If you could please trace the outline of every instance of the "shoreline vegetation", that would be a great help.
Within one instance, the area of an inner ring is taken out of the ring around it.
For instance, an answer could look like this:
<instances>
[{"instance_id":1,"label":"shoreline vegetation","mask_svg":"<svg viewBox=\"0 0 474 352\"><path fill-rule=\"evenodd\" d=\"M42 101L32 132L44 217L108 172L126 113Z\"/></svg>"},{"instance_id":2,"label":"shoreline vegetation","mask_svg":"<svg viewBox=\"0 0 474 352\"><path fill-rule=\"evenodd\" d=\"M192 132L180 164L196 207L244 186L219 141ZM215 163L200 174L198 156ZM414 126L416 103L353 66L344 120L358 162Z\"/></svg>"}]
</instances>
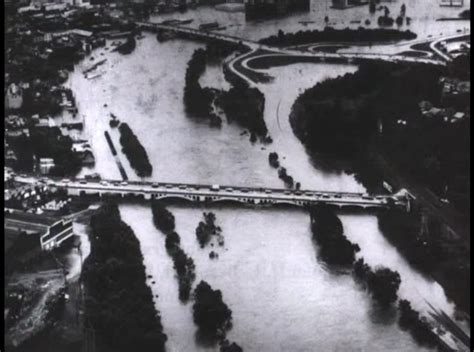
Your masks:
<instances>
[{"instance_id":1,"label":"shoreline vegetation","mask_svg":"<svg viewBox=\"0 0 474 352\"><path fill-rule=\"evenodd\" d=\"M319 246L319 254L324 261L330 265L345 266L350 266L354 263L356 253L361 250L359 246L350 242L344 235L342 223L335 213L325 205L319 205L311 208L311 227L313 238Z\"/></svg>"},{"instance_id":2,"label":"shoreline vegetation","mask_svg":"<svg viewBox=\"0 0 474 352\"><path fill-rule=\"evenodd\" d=\"M260 44L271 45L281 47L309 44L323 42L366 42L375 44L381 42L386 42L415 39L417 35L409 30L403 31L392 29L367 29L360 27L356 30L347 28L345 29L335 29L331 27L326 27L322 30L313 30L299 31L295 33L286 33L279 29L278 35L273 35L259 40Z\"/></svg>"},{"instance_id":3,"label":"shoreline vegetation","mask_svg":"<svg viewBox=\"0 0 474 352\"><path fill-rule=\"evenodd\" d=\"M248 85L233 80L229 78L229 74L224 75L232 87L227 91L206 87L201 87L199 79L204 72L207 62L227 56L232 52L241 50L240 46L219 45L216 47L208 45L205 49L196 49L188 63L186 72L184 94L183 98L186 111L191 117L202 119L209 119L209 123L211 127L220 127L223 122L216 112L216 108L222 109L229 123L236 122L243 127L249 130L251 142L256 142L258 137L264 143L271 143L271 137L268 136L268 131L263 116L265 101L264 95L258 89L248 87Z\"/></svg>"},{"instance_id":4,"label":"shoreline vegetation","mask_svg":"<svg viewBox=\"0 0 474 352\"><path fill-rule=\"evenodd\" d=\"M456 302L460 310L469 311L470 305L469 289L470 285L469 273L470 267L465 263L469 263L470 254L468 249L458 242L450 240L448 236L443 232L443 228L438 219L432 218L426 219L427 233L420 233L422 215L416 212L409 213L398 210L392 210L388 212L381 212L377 215L379 227L384 236L394 245L407 260L412 267L424 274L442 283L448 297Z\"/></svg>"},{"instance_id":5,"label":"shoreline vegetation","mask_svg":"<svg viewBox=\"0 0 474 352\"><path fill-rule=\"evenodd\" d=\"M429 191L443 197L447 188L452 191L446 195L457 213L460 225L469 219L469 161L465 152L469 147L469 118L453 123L447 123L444 119L431 117L421 113L419 102L426 101L449 112L469 106L469 101L463 101L454 108L442 104L440 78L453 71L421 65L414 66L410 65L403 66L384 63L367 63L361 65L357 72L321 82L301 94L294 103L290 116L290 123L295 134L305 146L310 156L321 165L320 159L327 159L327 169L342 170L353 174L371 192L383 192L382 181L398 184L398 173L414 184L424 185ZM414 213L395 216L391 221L386 214L378 216L382 232L403 254L411 264L436 278L446 290L448 297L454 300L460 309L469 311L470 303L467 297L469 280L466 274L469 270L469 251L464 244L464 238L453 238L441 224L434 224L429 231L430 236L418 238L420 213ZM387 162L396 170L387 169Z\"/></svg>"},{"instance_id":6,"label":"shoreline vegetation","mask_svg":"<svg viewBox=\"0 0 474 352\"><path fill-rule=\"evenodd\" d=\"M195 279L195 265L193 259L186 254L180 246L180 236L175 231L175 219L173 214L162 205L159 201L153 200L151 205L153 217L153 221L157 229L158 229L166 235L165 245L167 252L172 259L177 276L179 289L179 298L182 302L186 302L189 300L192 288L192 285Z\"/></svg>"},{"instance_id":7,"label":"shoreline vegetation","mask_svg":"<svg viewBox=\"0 0 474 352\"><path fill-rule=\"evenodd\" d=\"M397 292L401 283L401 279L399 273L383 267L376 268L373 271L364 261L362 257L354 263L353 271L354 277L360 281L368 290L372 298L381 306L385 308L392 306L398 299Z\"/></svg>"},{"instance_id":8,"label":"shoreline vegetation","mask_svg":"<svg viewBox=\"0 0 474 352\"><path fill-rule=\"evenodd\" d=\"M209 244L212 238L212 237L216 237L218 242L219 247L224 245L224 239L221 233L222 229L216 225L216 217L214 213L210 212L209 213L203 212L204 221L200 221L196 230L196 237L199 244L202 249Z\"/></svg>"},{"instance_id":9,"label":"shoreline vegetation","mask_svg":"<svg viewBox=\"0 0 474 352\"><path fill-rule=\"evenodd\" d=\"M197 335L202 339L216 342L218 340L224 340L226 333L232 326L232 312L223 301L221 290L213 290L207 282L201 281L196 287L194 291L193 319L198 328Z\"/></svg>"},{"instance_id":10,"label":"shoreline vegetation","mask_svg":"<svg viewBox=\"0 0 474 352\"><path fill-rule=\"evenodd\" d=\"M373 269L361 258L355 261L355 253L360 250L358 245L350 242L343 234L342 224L336 213L326 206L316 206L311 209L311 227L313 234L313 239L317 241L322 259L330 265L338 267L342 266L351 267L354 280L362 285L373 299L374 304L385 310L391 310L398 300L398 323L402 329L409 332L420 346L435 347L441 348L443 344L440 338L434 331L432 324L418 312L413 309L409 301L399 298L398 291L401 284L401 278L399 273L388 268L380 266Z\"/></svg>"},{"instance_id":11,"label":"shoreline vegetation","mask_svg":"<svg viewBox=\"0 0 474 352\"><path fill-rule=\"evenodd\" d=\"M151 176L152 172L152 166L149 161L146 151L140 142L127 123L121 123L119 127L120 135L119 141L122 146L122 151L126 156L129 161L131 166L136 172L138 176L142 177L146 177Z\"/></svg>"},{"instance_id":12,"label":"shoreline vegetation","mask_svg":"<svg viewBox=\"0 0 474 352\"><path fill-rule=\"evenodd\" d=\"M160 315L156 312L151 291L146 284L145 269L139 243L132 229L121 220L118 205L107 201L90 219L91 235L91 252L84 264L82 276L85 284L86 294L86 314L96 334L96 344L105 350L124 351L137 350L145 352L165 351L166 334L164 333Z\"/></svg>"}]
</instances>

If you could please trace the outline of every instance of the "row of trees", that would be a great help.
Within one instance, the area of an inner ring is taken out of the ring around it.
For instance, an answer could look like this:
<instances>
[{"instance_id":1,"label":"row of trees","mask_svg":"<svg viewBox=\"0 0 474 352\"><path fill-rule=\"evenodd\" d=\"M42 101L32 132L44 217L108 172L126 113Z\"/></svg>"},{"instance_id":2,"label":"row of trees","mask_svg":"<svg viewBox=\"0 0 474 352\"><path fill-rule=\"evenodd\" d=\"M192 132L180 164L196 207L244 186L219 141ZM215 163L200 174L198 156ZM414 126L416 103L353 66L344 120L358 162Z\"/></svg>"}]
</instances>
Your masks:
<instances>
[{"instance_id":1,"label":"row of trees","mask_svg":"<svg viewBox=\"0 0 474 352\"><path fill-rule=\"evenodd\" d=\"M389 268L379 267L372 269L361 257L355 262L355 253L360 249L357 245L350 242L343 234L342 224L334 212L333 212L326 206L318 206L311 210L313 236L317 241L320 247L320 253L324 260L330 264L352 266L354 278L367 290L375 303L384 309L389 309L398 301L398 290L401 284L401 278L398 272L390 270ZM438 336L432 331L432 327L429 322L413 309L408 301L404 300L400 300L398 305L399 315L399 324L402 329L409 331L418 343L430 347L440 346L440 342Z\"/></svg>"},{"instance_id":2,"label":"row of trees","mask_svg":"<svg viewBox=\"0 0 474 352\"><path fill-rule=\"evenodd\" d=\"M354 263L354 276L365 284L371 295L374 300L383 307L388 307L394 303L397 299L397 292L401 283L401 279L399 274L387 268L377 268L373 271L364 261L362 257Z\"/></svg>"},{"instance_id":3,"label":"row of trees","mask_svg":"<svg viewBox=\"0 0 474 352\"><path fill-rule=\"evenodd\" d=\"M87 317L96 333L96 342L99 347L104 350L124 351L137 350L145 352L165 351L165 344L167 337L163 330L160 315L156 312L151 291L146 284L145 269L139 243L131 228L121 220L119 210L116 204L106 202L91 218L90 223L91 235L89 236L91 243L91 252L85 262L82 274L86 289L86 311Z\"/></svg>"},{"instance_id":4,"label":"row of trees","mask_svg":"<svg viewBox=\"0 0 474 352\"><path fill-rule=\"evenodd\" d=\"M250 88L244 85L238 85L233 87L229 90L220 94L216 100L216 104L223 109L226 115L227 119L231 122L235 121L243 127L248 129L253 137L254 142L258 136L264 142L269 141L268 132L263 116L265 104L265 96L256 88Z\"/></svg>"},{"instance_id":5,"label":"row of trees","mask_svg":"<svg viewBox=\"0 0 474 352\"><path fill-rule=\"evenodd\" d=\"M179 299L184 302L189 300L193 282L195 279L195 265L193 259L186 254L180 246L180 236L175 231L175 222L174 215L163 206L163 204L155 200L152 203L152 208L153 220L156 227L166 235L165 246L174 263L174 268L177 274L179 289Z\"/></svg>"},{"instance_id":6,"label":"row of trees","mask_svg":"<svg viewBox=\"0 0 474 352\"><path fill-rule=\"evenodd\" d=\"M194 290L193 319L198 328L197 336L213 343L220 341L220 350L223 352L240 352L243 350L235 343L230 343L225 337L226 333L232 326L232 312L223 301L221 290L213 290L207 282L201 281ZM187 301L190 297L190 293L195 276L195 267L192 258L188 257L180 247L180 237L175 231L175 220L173 214L169 211L158 201L152 201L152 209L154 224L158 229L166 234L166 239L165 243L167 251L173 259L179 282L179 293L181 301ZM206 232L210 227L220 231L215 225L215 215L212 213L204 213L206 223L200 223L200 226L206 227Z\"/></svg>"},{"instance_id":7,"label":"row of trees","mask_svg":"<svg viewBox=\"0 0 474 352\"><path fill-rule=\"evenodd\" d=\"M197 286L194 292L193 317L194 321L198 327L198 335L209 340L216 340L223 339L226 333L232 326L232 312L223 301L221 290L213 290L207 282L201 281Z\"/></svg>"},{"instance_id":8,"label":"row of trees","mask_svg":"<svg viewBox=\"0 0 474 352\"><path fill-rule=\"evenodd\" d=\"M152 166L149 161L146 151L140 142L127 123L121 123L119 127L120 134L120 138L119 140L122 146L122 151L127 157L132 167L136 172L138 176L142 177L146 177L152 175Z\"/></svg>"},{"instance_id":9,"label":"row of trees","mask_svg":"<svg viewBox=\"0 0 474 352\"><path fill-rule=\"evenodd\" d=\"M360 250L359 246L350 242L343 233L343 228L342 223L335 213L325 205L319 205L311 208L311 229L313 234L313 238L318 244L320 248L320 257L326 262L333 265L347 266L351 266L355 260L355 254Z\"/></svg>"},{"instance_id":10,"label":"row of trees","mask_svg":"<svg viewBox=\"0 0 474 352\"><path fill-rule=\"evenodd\" d=\"M322 30L314 30L300 31L293 33L286 33L279 29L278 35L274 35L261 39L260 43L268 45L279 46L287 46L308 44L320 42L372 42L372 43L388 41L410 40L417 38L416 34L408 30L404 31L401 31L389 29L365 29L364 27L360 27L357 29L335 29L331 27L326 27Z\"/></svg>"},{"instance_id":11,"label":"row of trees","mask_svg":"<svg viewBox=\"0 0 474 352\"><path fill-rule=\"evenodd\" d=\"M234 50L238 50L240 47L230 46L220 48L218 47L209 46L205 49L197 49L190 60L186 71L184 97L184 102L187 113L191 116L199 118L208 118L210 122L211 126L221 126L221 118L215 114L215 108L218 107L222 109L230 122L235 121L250 131L252 143L256 141L258 136L264 142L271 143L271 138L267 135L268 131L263 118L264 105L265 101L264 96L258 89L248 87L248 85L242 83L234 84L230 82L233 86L229 91L225 91L213 89L206 87L201 87L199 79L205 70L206 65L208 61L227 55Z\"/></svg>"},{"instance_id":12,"label":"row of trees","mask_svg":"<svg viewBox=\"0 0 474 352\"><path fill-rule=\"evenodd\" d=\"M374 270L367 265L361 257L354 265L353 273L356 279L366 287L374 300L383 308L390 308L399 298L397 293L401 283L401 279L399 273L386 268L381 267ZM398 321L400 327L404 330L409 331L415 340L421 345L433 348L438 347L442 347L439 338L433 330L433 328L426 318L421 316L419 312L415 311L408 300L401 299L398 303L399 320Z\"/></svg>"},{"instance_id":13,"label":"row of trees","mask_svg":"<svg viewBox=\"0 0 474 352\"><path fill-rule=\"evenodd\" d=\"M210 118L213 113L213 109L212 105L215 98L215 92L213 89L200 86L199 79L204 72L206 65L208 52L204 49L200 48L200 49L195 50L188 64L185 79L184 98L183 96L186 112L191 116L201 118Z\"/></svg>"}]
</instances>

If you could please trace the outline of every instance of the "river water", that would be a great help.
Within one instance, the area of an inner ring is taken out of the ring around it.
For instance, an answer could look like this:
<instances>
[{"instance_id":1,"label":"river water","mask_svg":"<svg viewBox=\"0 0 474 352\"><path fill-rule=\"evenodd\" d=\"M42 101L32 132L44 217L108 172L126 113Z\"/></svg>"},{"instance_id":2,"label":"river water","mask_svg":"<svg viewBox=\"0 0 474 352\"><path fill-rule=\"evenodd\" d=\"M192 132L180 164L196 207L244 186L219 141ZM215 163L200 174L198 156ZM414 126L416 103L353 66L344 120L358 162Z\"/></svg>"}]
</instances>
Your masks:
<instances>
[{"instance_id":1,"label":"river water","mask_svg":"<svg viewBox=\"0 0 474 352\"><path fill-rule=\"evenodd\" d=\"M120 174L104 137L104 131L108 130L118 148L118 131L110 129L108 124L110 112L129 124L147 151L153 168L151 179L161 181L211 183L256 186L283 187L283 183L268 163L268 152L278 151L281 163L303 188L359 192L366 190L352 175L322 171L318 165L313 165L301 144L292 132L288 118L292 103L300 93L321 80L357 70L356 66L323 64L300 64L268 70L275 80L258 88L265 94L265 121L274 142L267 146L251 143L240 127L224 122L221 129L212 129L204 122L197 122L186 117L182 102L185 68L194 50L203 45L186 41L157 42L154 36L147 34L130 56L123 56L100 48L91 55L97 58L107 58L104 75L93 80L86 80L80 71L91 63L87 58L71 75L66 85L73 89L80 113L85 117L85 136L90 139L97 164L81 173L99 172L103 178L120 179ZM233 327L227 336L243 347L245 351L423 351L408 334L398 328L394 314L377 311L366 293L355 283L350 275L330 272L317 258L317 247L312 243L308 214L301 210L224 208L191 206L171 206L185 252L195 260L197 281L204 280L223 292L223 298L233 312ZM149 282L155 297L156 308L161 312L165 331L169 338L168 351L217 350L200 346L195 340L191 304L179 303L177 284L171 260L164 248L164 235L154 228L149 204L121 204L120 209L123 220L131 226L140 242L148 275L154 276ZM418 274L378 230L376 217L372 215L341 215L346 236L361 247L360 255L372 266L384 265L400 273L402 280L399 295L410 300L416 309L426 313L428 308L425 300L452 315L455 307L447 300L442 287ZM194 233L204 211L214 211L225 240L225 247L217 249L219 260L208 259L211 248L200 249ZM222 89L229 87L223 78L219 65L208 68L201 79L201 84ZM130 179L138 179L123 154L118 153ZM217 12L222 16L238 19L241 14ZM210 9L199 9L200 14L218 13Z\"/></svg>"}]
</instances>

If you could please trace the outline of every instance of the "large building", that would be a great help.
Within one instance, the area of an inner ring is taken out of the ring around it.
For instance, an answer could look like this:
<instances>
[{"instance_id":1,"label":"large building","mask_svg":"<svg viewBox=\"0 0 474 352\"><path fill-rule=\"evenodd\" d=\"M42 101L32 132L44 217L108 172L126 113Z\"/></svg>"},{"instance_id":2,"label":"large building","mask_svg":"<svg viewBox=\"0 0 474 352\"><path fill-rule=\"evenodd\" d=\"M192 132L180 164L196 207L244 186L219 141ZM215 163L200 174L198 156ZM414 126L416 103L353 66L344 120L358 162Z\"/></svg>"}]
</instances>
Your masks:
<instances>
[{"instance_id":1,"label":"large building","mask_svg":"<svg viewBox=\"0 0 474 352\"><path fill-rule=\"evenodd\" d=\"M269 18L280 17L290 13L297 12L306 12L310 10L310 0L247 0L245 4L245 10L246 20L253 20Z\"/></svg>"},{"instance_id":2,"label":"large building","mask_svg":"<svg viewBox=\"0 0 474 352\"><path fill-rule=\"evenodd\" d=\"M6 210L4 217L5 230L21 232L34 237L38 236L39 247L43 250L49 250L58 247L63 242L74 235L73 232L72 221L68 220L55 218L14 210Z\"/></svg>"}]
</instances>

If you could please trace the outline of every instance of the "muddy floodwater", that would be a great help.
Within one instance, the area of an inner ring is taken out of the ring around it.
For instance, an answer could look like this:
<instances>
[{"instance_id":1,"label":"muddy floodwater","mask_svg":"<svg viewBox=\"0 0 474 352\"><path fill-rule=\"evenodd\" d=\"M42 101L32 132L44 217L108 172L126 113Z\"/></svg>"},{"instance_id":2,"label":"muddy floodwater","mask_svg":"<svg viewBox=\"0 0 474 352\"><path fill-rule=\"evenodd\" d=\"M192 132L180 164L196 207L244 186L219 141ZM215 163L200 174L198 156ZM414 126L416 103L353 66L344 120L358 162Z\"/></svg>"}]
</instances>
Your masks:
<instances>
[{"instance_id":1,"label":"muddy floodwater","mask_svg":"<svg viewBox=\"0 0 474 352\"><path fill-rule=\"evenodd\" d=\"M120 121L128 123L147 151L153 170L150 180L161 181L252 186L284 187L275 170L268 165L268 152L276 151L288 173L306 189L361 192L366 190L351 174L324 171L311 161L304 148L292 132L288 118L292 104L300 93L320 81L357 70L357 66L328 64L298 64L268 70L275 80L259 87L265 97L265 121L273 140L271 145L251 144L241 127L224 122L221 129L210 128L207 123L194 121L185 115L183 104L183 93L185 69L193 51L204 45L180 40L158 43L154 35L146 34L132 54L125 57L100 47L92 56L107 58L103 75L88 81L80 72L89 64L88 60L78 65L66 84L73 89L80 113L85 119L84 136L90 140L96 160L95 167L82 170L81 175L99 171L103 178L120 179L120 173L104 137L104 131L109 131L119 151L118 131L109 127L110 113L115 114ZM400 330L394 313L381 312L375 309L369 297L348 274L331 272L317 258L318 249L311 239L309 215L304 210L201 207L197 206L174 205L169 208L174 214L183 249L195 261L197 278L195 284L202 279L223 292L223 299L233 312L233 327L228 334L229 339L238 343L246 351L422 351L409 334ZM123 204L119 206L123 220L131 226L140 242L148 275L154 276L149 282L155 297L156 308L161 312L165 332L168 336L167 351L217 350L201 346L196 342L191 303L183 304L178 300L178 289L172 262L165 249L164 236L153 225L149 204ZM410 300L417 310L426 313L428 308L426 301L452 315L455 307L448 302L442 288L412 269L394 247L387 242L378 228L376 216L368 214L341 215L346 236L361 247L359 254L372 266L384 265L400 273L402 280L399 295ZM180 17L202 16L191 25L197 25L216 15L219 22L229 21L227 33L262 37L277 31L271 21L257 32L254 25L243 25L243 14L217 11L211 8L203 8ZM224 247L200 249L194 233L204 211L214 211L225 240ZM326 4L313 4L311 13L284 20L282 28L295 30L309 28L297 23L302 19L320 21ZM223 77L221 66L207 67L200 84L221 89L230 88ZM414 11L425 1L407 2L407 14L413 17L413 28L429 36L423 25L424 18ZM138 178L120 151L118 156L131 180ZM338 26L344 26L336 10L329 10ZM215 261L209 258L210 249L216 250L219 256ZM366 7L351 10L355 16L360 12L369 12ZM461 23L447 25L454 32ZM387 5L394 10L399 3ZM158 21L172 16L168 16L152 19Z\"/></svg>"}]
</instances>

